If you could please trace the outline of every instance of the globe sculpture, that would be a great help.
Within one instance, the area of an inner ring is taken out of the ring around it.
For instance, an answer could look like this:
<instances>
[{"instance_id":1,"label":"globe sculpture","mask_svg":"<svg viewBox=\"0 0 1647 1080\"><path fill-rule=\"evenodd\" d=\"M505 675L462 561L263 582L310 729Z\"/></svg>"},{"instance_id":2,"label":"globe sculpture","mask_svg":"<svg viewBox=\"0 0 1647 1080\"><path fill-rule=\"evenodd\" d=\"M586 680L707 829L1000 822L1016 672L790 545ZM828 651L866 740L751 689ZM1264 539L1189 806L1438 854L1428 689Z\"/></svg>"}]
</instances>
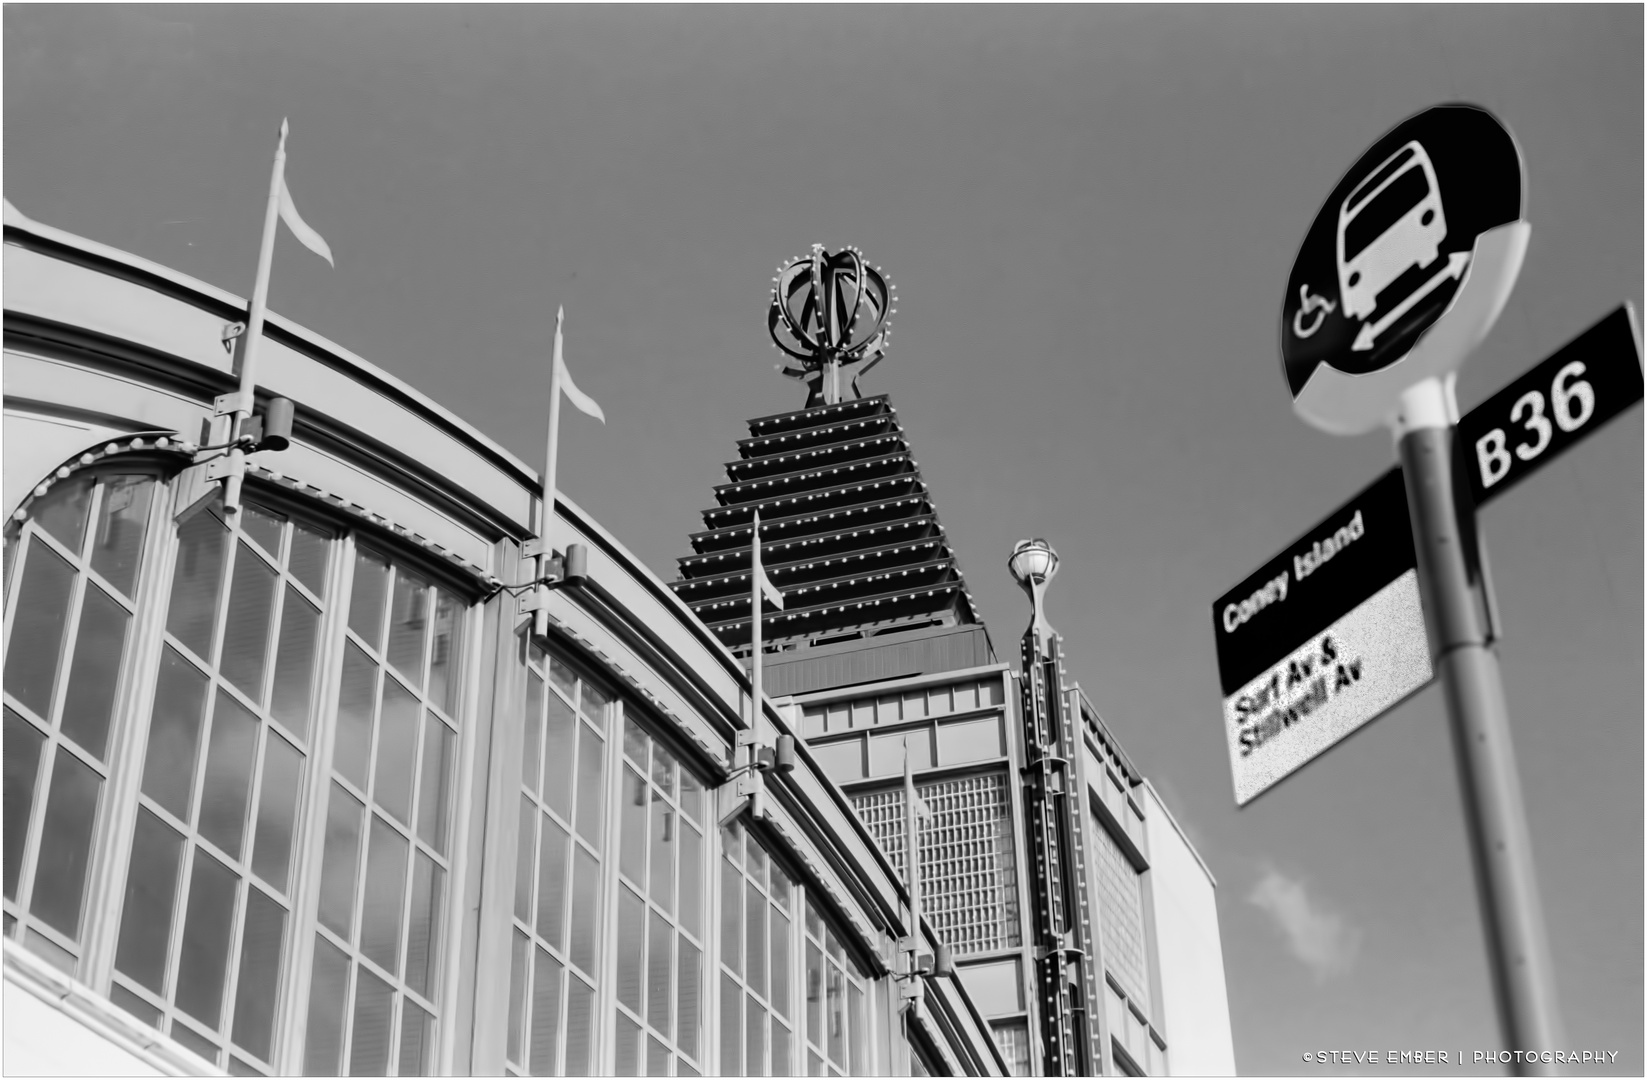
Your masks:
<instances>
[{"instance_id":1,"label":"globe sculpture","mask_svg":"<svg viewBox=\"0 0 1647 1080\"><path fill-rule=\"evenodd\" d=\"M772 287L768 323L773 345L799 366L777 365L783 375L808 383L809 391L806 407L843 401L841 375L855 365L863 365L849 375L850 397L859 398L858 379L885 356L890 333L888 321L897 298L882 270L867 263L859 249L848 247L833 253L814 243L811 253L779 267Z\"/></svg>"}]
</instances>

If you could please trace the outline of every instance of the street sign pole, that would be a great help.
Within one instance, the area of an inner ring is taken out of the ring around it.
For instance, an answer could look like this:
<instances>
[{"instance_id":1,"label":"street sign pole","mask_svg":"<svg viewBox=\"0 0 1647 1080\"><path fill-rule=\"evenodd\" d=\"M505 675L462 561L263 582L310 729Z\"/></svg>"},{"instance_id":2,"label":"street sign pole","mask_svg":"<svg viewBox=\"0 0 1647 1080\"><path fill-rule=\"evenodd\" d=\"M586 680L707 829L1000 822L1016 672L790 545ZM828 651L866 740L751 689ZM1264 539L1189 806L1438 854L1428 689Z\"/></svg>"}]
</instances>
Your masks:
<instances>
[{"instance_id":1,"label":"street sign pole","mask_svg":"<svg viewBox=\"0 0 1647 1080\"><path fill-rule=\"evenodd\" d=\"M1427 610L1435 667L1444 683L1502 1029L1514 1047L1541 1051L1562 1045L1553 973L1497 656L1491 648L1473 593L1453 481L1449 395L1438 378L1428 378L1404 392L1394 426L1407 490L1421 588ZM1516 1066L1518 1075L1556 1075L1532 1053Z\"/></svg>"}]
</instances>

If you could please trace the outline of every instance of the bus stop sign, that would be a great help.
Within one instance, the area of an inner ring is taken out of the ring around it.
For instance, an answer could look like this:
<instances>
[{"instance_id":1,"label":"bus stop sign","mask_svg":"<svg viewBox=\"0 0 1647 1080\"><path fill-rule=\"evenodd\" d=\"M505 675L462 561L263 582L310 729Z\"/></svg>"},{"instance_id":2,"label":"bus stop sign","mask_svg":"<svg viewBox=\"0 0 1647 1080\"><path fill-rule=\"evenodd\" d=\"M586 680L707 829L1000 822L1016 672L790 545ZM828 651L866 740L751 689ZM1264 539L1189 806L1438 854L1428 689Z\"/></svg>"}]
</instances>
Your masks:
<instances>
[{"instance_id":1,"label":"bus stop sign","mask_svg":"<svg viewBox=\"0 0 1647 1080\"><path fill-rule=\"evenodd\" d=\"M1395 407L1401 391L1423 379L1444 374L1483 337L1499 313L1519 271L1528 229L1522 220L1525 187L1520 154L1510 133L1486 110L1469 104L1435 106L1407 119L1377 141L1340 180L1307 233L1293 268L1281 313L1281 349L1284 371L1297 411L1310 423L1338 434L1358 434L1378 426ZM1450 339L1429 344L1425 336Z\"/></svg>"}]
</instances>

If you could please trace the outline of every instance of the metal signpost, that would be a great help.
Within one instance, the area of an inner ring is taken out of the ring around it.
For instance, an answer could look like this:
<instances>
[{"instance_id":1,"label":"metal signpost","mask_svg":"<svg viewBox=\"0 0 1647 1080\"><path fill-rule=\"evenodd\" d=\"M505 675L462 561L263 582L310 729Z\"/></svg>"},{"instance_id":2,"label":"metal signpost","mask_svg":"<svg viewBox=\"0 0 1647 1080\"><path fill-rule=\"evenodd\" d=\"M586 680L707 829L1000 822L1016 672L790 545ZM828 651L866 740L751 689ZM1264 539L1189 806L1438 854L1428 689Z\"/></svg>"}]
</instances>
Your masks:
<instances>
[{"instance_id":1,"label":"metal signpost","mask_svg":"<svg viewBox=\"0 0 1647 1080\"><path fill-rule=\"evenodd\" d=\"M1478 600L1487 599L1476 548L1472 506L1454 498L1455 373L1496 321L1519 273L1531 228L1523 219L1524 187L1520 154L1510 134L1488 111L1470 105L1442 105L1408 118L1373 145L1341 180L1314 221L1295 263L1280 318L1283 368L1298 414L1317 427L1338 434L1361 434L1387 423L1396 439L1413 531L1413 545L1432 661L1444 681L1502 1026L1515 1047L1542 1050L1561 1045L1553 978L1497 659ZM1574 432L1582 425L1569 374L1559 390ZM1533 1054L1517 1066L1533 1073L1546 1071ZM1522 421L1535 406L1511 406Z\"/></svg>"}]
</instances>

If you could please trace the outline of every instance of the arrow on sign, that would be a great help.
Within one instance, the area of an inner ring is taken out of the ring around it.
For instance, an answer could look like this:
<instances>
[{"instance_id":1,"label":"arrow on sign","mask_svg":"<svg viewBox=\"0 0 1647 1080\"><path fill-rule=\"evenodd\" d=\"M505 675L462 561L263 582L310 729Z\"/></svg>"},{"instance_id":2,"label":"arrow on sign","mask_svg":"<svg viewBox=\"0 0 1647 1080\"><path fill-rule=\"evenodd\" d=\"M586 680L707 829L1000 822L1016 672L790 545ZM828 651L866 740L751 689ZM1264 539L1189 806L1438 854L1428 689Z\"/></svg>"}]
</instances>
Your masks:
<instances>
[{"instance_id":1,"label":"arrow on sign","mask_svg":"<svg viewBox=\"0 0 1647 1080\"><path fill-rule=\"evenodd\" d=\"M1379 335L1448 278L1460 279L1470 256L1469 252L1459 251L1451 254L1446 267L1417 289L1377 322L1364 324L1352 344L1352 351L1367 351L1373 348Z\"/></svg>"}]
</instances>

